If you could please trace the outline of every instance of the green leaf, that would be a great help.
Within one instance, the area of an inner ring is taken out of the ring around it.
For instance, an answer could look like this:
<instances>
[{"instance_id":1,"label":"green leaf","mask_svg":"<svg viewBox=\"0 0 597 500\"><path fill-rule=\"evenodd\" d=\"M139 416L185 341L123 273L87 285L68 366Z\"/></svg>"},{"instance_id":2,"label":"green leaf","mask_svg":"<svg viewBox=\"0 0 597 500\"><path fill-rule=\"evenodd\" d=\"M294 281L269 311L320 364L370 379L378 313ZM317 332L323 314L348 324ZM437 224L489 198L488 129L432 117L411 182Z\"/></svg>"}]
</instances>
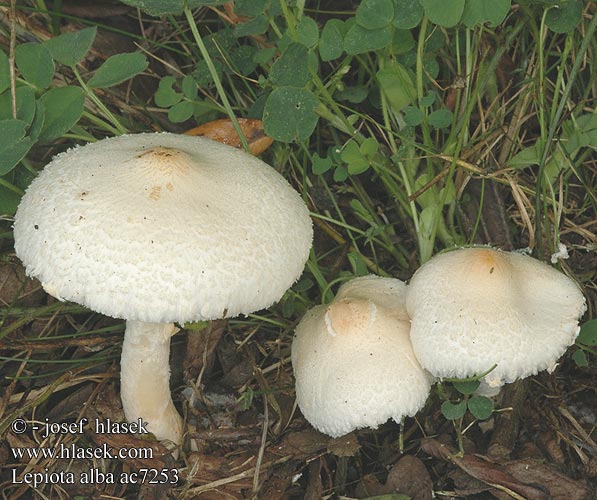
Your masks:
<instances>
[{"instance_id":1,"label":"green leaf","mask_svg":"<svg viewBox=\"0 0 597 500\"><path fill-rule=\"evenodd\" d=\"M394 16L394 8L392 0L362 0L356 11L356 22L364 28L372 30L382 28L390 24Z\"/></svg>"},{"instance_id":2,"label":"green leaf","mask_svg":"<svg viewBox=\"0 0 597 500\"><path fill-rule=\"evenodd\" d=\"M191 75L186 75L182 80L181 84L181 88L184 95L187 99L192 100L197 99L198 93L198 88L196 83L194 79Z\"/></svg>"},{"instance_id":3,"label":"green leaf","mask_svg":"<svg viewBox=\"0 0 597 500\"><path fill-rule=\"evenodd\" d=\"M253 61L257 64L265 65L274 57L277 51L276 47L270 47L268 48L264 48L259 50L255 53L253 57Z\"/></svg>"},{"instance_id":4,"label":"green leaf","mask_svg":"<svg viewBox=\"0 0 597 500\"><path fill-rule=\"evenodd\" d=\"M372 30L364 28L358 24L354 24L348 31L344 39L344 50L351 55L355 55L367 52L379 50L389 45L392 41L392 30L390 26L379 29Z\"/></svg>"},{"instance_id":5,"label":"green leaf","mask_svg":"<svg viewBox=\"0 0 597 500\"><path fill-rule=\"evenodd\" d=\"M322 61L326 62L336 59L341 56L344 50L344 38L342 29L345 23L338 19L329 19L326 23L323 29L319 45L319 51Z\"/></svg>"},{"instance_id":6,"label":"green leaf","mask_svg":"<svg viewBox=\"0 0 597 500\"><path fill-rule=\"evenodd\" d=\"M348 177L348 171L345 165L340 165L334 170L333 179L336 182L345 182Z\"/></svg>"},{"instance_id":7,"label":"green leaf","mask_svg":"<svg viewBox=\"0 0 597 500\"><path fill-rule=\"evenodd\" d=\"M303 45L296 43L292 43L281 55L272 66L269 76L270 81L277 86L289 86L304 87L310 80L310 76L308 66L308 49Z\"/></svg>"},{"instance_id":8,"label":"green leaf","mask_svg":"<svg viewBox=\"0 0 597 500\"><path fill-rule=\"evenodd\" d=\"M513 167L518 168L522 168L531 165L537 165L540 163L540 159L541 151L539 143L533 145L525 148L512 157L507 163L507 165Z\"/></svg>"},{"instance_id":9,"label":"green leaf","mask_svg":"<svg viewBox=\"0 0 597 500\"><path fill-rule=\"evenodd\" d=\"M120 0L124 3L131 6L136 7L148 14L156 17L168 14L179 14L183 12L183 8L185 4L192 9L201 6L208 6L219 5L224 3L228 3L229 0Z\"/></svg>"},{"instance_id":10,"label":"green leaf","mask_svg":"<svg viewBox=\"0 0 597 500\"><path fill-rule=\"evenodd\" d=\"M162 107L169 107L174 105L179 102L182 98L182 94L173 90L173 86L177 80L172 76L166 76L161 79L159 83L158 89L154 96L154 101L157 106Z\"/></svg>"},{"instance_id":11,"label":"green leaf","mask_svg":"<svg viewBox=\"0 0 597 500\"><path fill-rule=\"evenodd\" d=\"M587 321L581 326L579 334L576 340L577 343L587 346L597 346L597 319L593 319Z\"/></svg>"},{"instance_id":12,"label":"green leaf","mask_svg":"<svg viewBox=\"0 0 597 500\"><path fill-rule=\"evenodd\" d=\"M588 359L585 352L581 349L578 349L573 353L572 358L577 366L582 367L588 367L589 365Z\"/></svg>"},{"instance_id":13,"label":"green leaf","mask_svg":"<svg viewBox=\"0 0 597 500\"><path fill-rule=\"evenodd\" d=\"M309 48L313 47L317 44L319 37L319 30L316 21L310 17L306 16L303 16L300 21L296 28L297 34L297 41L301 44Z\"/></svg>"},{"instance_id":14,"label":"green leaf","mask_svg":"<svg viewBox=\"0 0 597 500\"><path fill-rule=\"evenodd\" d=\"M436 79L439 73L439 64L434 56L427 55L423 57L423 64L425 71L425 73L423 77L425 81L429 81L429 78Z\"/></svg>"},{"instance_id":15,"label":"green leaf","mask_svg":"<svg viewBox=\"0 0 597 500\"><path fill-rule=\"evenodd\" d=\"M426 14L431 22L447 28L455 26L458 23L462 16L465 4L465 0L418 0L424 9Z\"/></svg>"},{"instance_id":16,"label":"green leaf","mask_svg":"<svg viewBox=\"0 0 597 500\"><path fill-rule=\"evenodd\" d=\"M490 417L493 412L493 402L488 398L484 396L472 396L468 401L468 408L472 415L479 420L485 420Z\"/></svg>"},{"instance_id":17,"label":"green leaf","mask_svg":"<svg viewBox=\"0 0 597 500\"><path fill-rule=\"evenodd\" d=\"M234 5L234 13L239 16L254 17L261 14L265 13L268 4L268 0L236 0L233 5Z\"/></svg>"},{"instance_id":18,"label":"green leaf","mask_svg":"<svg viewBox=\"0 0 597 500\"><path fill-rule=\"evenodd\" d=\"M442 109L432 112L428 117L428 122L432 127L439 128L446 128L450 126L452 122L452 112L446 109Z\"/></svg>"},{"instance_id":19,"label":"green leaf","mask_svg":"<svg viewBox=\"0 0 597 500\"><path fill-rule=\"evenodd\" d=\"M415 45L415 41L410 30L395 29L393 35L392 43L391 45L393 53L397 55L404 54L408 53L414 49Z\"/></svg>"},{"instance_id":20,"label":"green leaf","mask_svg":"<svg viewBox=\"0 0 597 500\"><path fill-rule=\"evenodd\" d=\"M318 121L318 115L314 112L320 101L313 93L305 89L286 86L277 88L269 95L264 108L263 118L265 133L276 140L284 142L290 142L294 140L304 140L311 136Z\"/></svg>"},{"instance_id":21,"label":"green leaf","mask_svg":"<svg viewBox=\"0 0 597 500\"><path fill-rule=\"evenodd\" d=\"M170 108L168 112L168 118L171 122L176 123L181 123L189 119L193 116L194 112L194 106L192 102L186 101L181 101Z\"/></svg>"},{"instance_id":22,"label":"green leaf","mask_svg":"<svg viewBox=\"0 0 597 500\"><path fill-rule=\"evenodd\" d=\"M42 103L38 100L35 104L35 112L34 117L28 131L28 135L30 136L32 140L37 141L42 129L45 122L45 109Z\"/></svg>"},{"instance_id":23,"label":"green leaf","mask_svg":"<svg viewBox=\"0 0 597 500\"><path fill-rule=\"evenodd\" d=\"M266 32L269 26L269 21L267 17L263 15L260 15L247 22L236 25L234 29L234 35L238 38L245 36L260 35Z\"/></svg>"},{"instance_id":24,"label":"green leaf","mask_svg":"<svg viewBox=\"0 0 597 500\"><path fill-rule=\"evenodd\" d=\"M364 276L369 274L367 267L360 253L355 251L347 253L347 258L351 266L354 276Z\"/></svg>"},{"instance_id":25,"label":"green leaf","mask_svg":"<svg viewBox=\"0 0 597 500\"><path fill-rule=\"evenodd\" d=\"M431 236L434 230L437 219L438 210L435 204L433 205L429 205L424 207L420 214L420 225L419 230L421 235L423 239L427 241L431 241Z\"/></svg>"},{"instance_id":26,"label":"green leaf","mask_svg":"<svg viewBox=\"0 0 597 500\"><path fill-rule=\"evenodd\" d=\"M328 157L321 158L316 152L312 158L312 170L313 174L317 175L321 175L328 171L333 165L332 160Z\"/></svg>"},{"instance_id":27,"label":"green leaf","mask_svg":"<svg viewBox=\"0 0 597 500\"><path fill-rule=\"evenodd\" d=\"M394 62L386 67L378 71L376 77L384 94L395 112L399 111L409 104L414 101L416 94L416 89L412 79L408 71L400 63Z\"/></svg>"},{"instance_id":28,"label":"green leaf","mask_svg":"<svg viewBox=\"0 0 597 500\"><path fill-rule=\"evenodd\" d=\"M22 159L34 143L29 137L25 137L26 129L28 124L22 120L14 119L8 119L6 120L0 120L0 136L2 139L0 142L0 175L6 174Z\"/></svg>"},{"instance_id":29,"label":"green leaf","mask_svg":"<svg viewBox=\"0 0 597 500\"><path fill-rule=\"evenodd\" d=\"M65 33L49 40L45 42L45 46L47 47L55 61L70 66L74 66L81 61L92 46L97 31L97 27L90 27L74 32Z\"/></svg>"},{"instance_id":30,"label":"green leaf","mask_svg":"<svg viewBox=\"0 0 597 500\"><path fill-rule=\"evenodd\" d=\"M562 2L558 5L551 7L546 14L545 23L550 30L557 33L566 33L573 30L580 22L581 20L583 8L583 2L580 0L572 0Z\"/></svg>"},{"instance_id":31,"label":"green leaf","mask_svg":"<svg viewBox=\"0 0 597 500\"><path fill-rule=\"evenodd\" d=\"M377 152L379 147L379 144L375 138L369 137L364 140L361 145L359 149L366 157L372 159Z\"/></svg>"},{"instance_id":32,"label":"green leaf","mask_svg":"<svg viewBox=\"0 0 597 500\"><path fill-rule=\"evenodd\" d=\"M467 406L466 400L456 404L449 401L445 401L441 406L441 411L444 417L449 420L456 420L462 418L466 412Z\"/></svg>"},{"instance_id":33,"label":"green leaf","mask_svg":"<svg viewBox=\"0 0 597 500\"><path fill-rule=\"evenodd\" d=\"M213 80L206 63L205 60L200 60L196 65L194 71L193 69L192 75L197 82L200 87L207 87L213 85ZM221 62L217 60L213 60L214 67L215 67L218 78L222 79L223 70L223 66Z\"/></svg>"},{"instance_id":34,"label":"green leaf","mask_svg":"<svg viewBox=\"0 0 597 500\"><path fill-rule=\"evenodd\" d=\"M334 96L336 99L341 101L344 100L356 104L363 102L367 98L368 94L368 88L364 85L359 85L355 86L348 86L343 89L336 92Z\"/></svg>"},{"instance_id":35,"label":"green leaf","mask_svg":"<svg viewBox=\"0 0 597 500\"><path fill-rule=\"evenodd\" d=\"M406 124L410 126L416 126L421 124L423 120L424 116L420 109L412 106L407 106L403 109L403 113L404 119Z\"/></svg>"},{"instance_id":36,"label":"green leaf","mask_svg":"<svg viewBox=\"0 0 597 500\"><path fill-rule=\"evenodd\" d=\"M16 100L16 110L17 108L16 118L23 121L29 125L33 120L35 112L35 92L30 87L22 86L17 88L15 92ZM0 119L12 119L12 98L8 89L0 97Z\"/></svg>"},{"instance_id":37,"label":"green leaf","mask_svg":"<svg viewBox=\"0 0 597 500\"><path fill-rule=\"evenodd\" d=\"M430 92L430 93L422 97L419 102L420 106L424 107L428 107L430 106L435 102L436 98L436 93L434 92Z\"/></svg>"},{"instance_id":38,"label":"green leaf","mask_svg":"<svg viewBox=\"0 0 597 500\"><path fill-rule=\"evenodd\" d=\"M39 142L48 142L61 136L72 128L79 121L84 109L84 101L85 95L83 90L80 87L68 86L51 89L41 97L39 101L44 107L45 120L39 138Z\"/></svg>"},{"instance_id":39,"label":"green leaf","mask_svg":"<svg viewBox=\"0 0 597 500\"><path fill-rule=\"evenodd\" d=\"M90 88L107 88L127 80L144 71L148 67L148 62L145 56L139 52L133 52L131 53L124 53L111 56L98 68L87 84Z\"/></svg>"},{"instance_id":40,"label":"green leaf","mask_svg":"<svg viewBox=\"0 0 597 500\"><path fill-rule=\"evenodd\" d=\"M473 394L478 388L481 383L477 380L474 381L466 382L465 381L453 382L453 385L456 390L462 394L467 395Z\"/></svg>"},{"instance_id":41,"label":"green leaf","mask_svg":"<svg viewBox=\"0 0 597 500\"><path fill-rule=\"evenodd\" d=\"M18 45L15 49L15 62L17 67L26 81L39 88L44 89L50 86L54 72L54 63L51 55L49 51L44 45L37 43L27 43Z\"/></svg>"},{"instance_id":42,"label":"green leaf","mask_svg":"<svg viewBox=\"0 0 597 500\"><path fill-rule=\"evenodd\" d=\"M13 216L15 213L21 198L19 194L3 185L0 185L0 215ZM0 158L0 163L2 161Z\"/></svg>"},{"instance_id":43,"label":"green leaf","mask_svg":"<svg viewBox=\"0 0 597 500\"><path fill-rule=\"evenodd\" d=\"M345 146L340 156L341 160L348 164L347 168L349 175L357 175L366 171L370 165L370 161L361 150L355 141L350 141Z\"/></svg>"},{"instance_id":44,"label":"green leaf","mask_svg":"<svg viewBox=\"0 0 597 500\"><path fill-rule=\"evenodd\" d=\"M418 0L395 0L395 16L393 20L394 26L399 29L410 29L419 25L424 12L423 8Z\"/></svg>"},{"instance_id":45,"label":"green leaf","mask_svg":"<svg viewBox=\"0 0 597 500\"><path fill-rule=\"evenodd\" d=\"M504 20L510 9L511 0L466 0L462 21L465 26L471 28L477 25L487 23L494 26L498 25Z\"/></svg>"},{"instance_id":46,"label":"green leaf","mask_svg":"<svg viewBox=\"0 0 597 500\"><path fill-rule=\"evenodd\" d=\"M231 66L241 75L247 76L253 72L257 68L257 63L254 59L258 51L256 47L245 45L241 45L230 50L228 54Z\"/></svg>"},{"instance_id":47,"label":"green leaf","mask_svg":"<svg viewBox=\"0 0 597 500\"><path fill-rule=\"evenodd\" d=\"M4 91L10 87L10 69L8 57L3 50L0 49L0 93L4 92Z\"/></svg>"}]
</instances>

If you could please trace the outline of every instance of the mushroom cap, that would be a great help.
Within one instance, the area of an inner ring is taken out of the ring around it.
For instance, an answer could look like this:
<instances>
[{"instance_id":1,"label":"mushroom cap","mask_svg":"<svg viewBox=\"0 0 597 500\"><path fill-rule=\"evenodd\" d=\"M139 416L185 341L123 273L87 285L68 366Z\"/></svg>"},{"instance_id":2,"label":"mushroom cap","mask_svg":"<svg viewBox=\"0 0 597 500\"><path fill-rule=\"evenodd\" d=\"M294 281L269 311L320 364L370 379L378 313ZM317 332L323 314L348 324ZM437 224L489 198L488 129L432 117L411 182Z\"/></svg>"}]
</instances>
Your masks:
<instances>
[{"instance_id":1,"label":"mushroom cap","mask_svg":"<svg viewBox=\"0 0 597 500\"><path fill-rule=\"evenodd\" d=\"M406 283L396 278L382 277L375 275L367 275L351 279L345 283L339 288L334 300L337 301L346 298L351 298L371 300L377 305L385 308L399 319L405 321L410 321L406 308Z\"/></svg>"},{"instance_id":2,"label":"mushroom cap","mask_svg":"<svg viewBox=\"0 0 597 500\"><path fill-rule=\"evenodd\" d=\"M267 307L280 298L301 274L312 242L312 228L308 210L300 197L279 173L260 160L237 149L207 139L167 133L150 133L115 137L72 149L55 157L28 188L16 213L14 226L15 250L30 275L39 279L47 292L60 299L73 301L110 316L149 322L185 322L235 316Z\"/></svg>"},{"instance_id":3,"label":"mushroom cap","mask_svg":"<svg viewBox=\"0 0 597 500\"><path fill-rule=\"evenodd\" d=\"M296 383L297 403L306 419L318 430L334 437L343 435L357 428L378 426L390 418L399 421L405 416L412 416L424 405L430 390L431 378L420 366L413 352L408 333L410 323L399 320L388 310L370 300L358 298L345 298L333 301L330 305L318 306L307 312L297 327L292 347L292 361Z\"/></svg>"},{"instance_id":4,"label":"mushroom cap","mask_svg":"<svg viewBox=\"0 0 597 500\"><path fill-rule=\"evenodd\" d=\"M517 253L504 252L485 247L478 247L455 250L435 256L416 272L407 288L406 306L412 319L410 334L414 350L422 366L437 377L464 378L485 372L497 363L496 368L484 377L489 386L496 387L534 374L545 369L554 370L557 360L574 341L579 331L578 321L586 309L586 301L576 283L561 273L536 259Z\"/></svg>"}]
</instances>

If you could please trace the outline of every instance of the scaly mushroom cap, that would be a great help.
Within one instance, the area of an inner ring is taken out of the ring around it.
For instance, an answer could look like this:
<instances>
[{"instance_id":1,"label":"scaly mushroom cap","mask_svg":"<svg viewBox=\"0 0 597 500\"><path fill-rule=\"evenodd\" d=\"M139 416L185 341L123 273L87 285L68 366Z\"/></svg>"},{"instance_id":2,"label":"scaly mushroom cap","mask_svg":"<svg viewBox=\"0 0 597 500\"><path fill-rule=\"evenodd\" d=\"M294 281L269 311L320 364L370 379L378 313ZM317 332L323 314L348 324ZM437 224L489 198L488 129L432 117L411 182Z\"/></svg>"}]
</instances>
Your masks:
<instances>
[{"instance_id":1,"label":"scaly mushroom cap","mask_svg":"<svg viewBox=\"0 0 597 500\"><path fill-rule=\"evenodd\" d=\"M346 298L352 298L370 300L379 306L386 308L389 313L393 314L399 319L406 321L410 321L406 308L406 285L403 281L394 278L382 277L374 275L365 276L354 278L344 283L339 289L334 300L336 301Z\"/></svg>"},{"instance_id":2,"label":"scaly mushroom cap","mask_svg":"<svg viewBox=\"0 0 597 500\"><path fill-rule=\"evenodd\" d=\"M516 253L503 252L483 247L456 250L435 256L416 272L407 288L406 305L412 320L410 333L414 350L423 367L437 377L464 378L485 372L497 363L497 367L484 378L490 387L495 387L535 374L544 369L553 370L559 358L574 341L579 331L578 321L586 309L586 302L578 286L568 277L538 260Z\"/></svg>"},{"instance_id":3,"label":"scaly mushroom cap","mask_svg":"<svg viewBox=\"0 0 597 500\"><path fill-rule=\"evenodd\" d=\"M110 316L149 322L184 322L234 316L267 307L280 298L301 274L311 245L312 229L307 208L299 196L275 170L260 160L239 150L202 138L162 133L120 136L75 148L54 158L28 188L17 211L14 224L15 250L30 275L39 279L48 293L60 299L73 301Z\"/></svg>"},{"instance_id":4,"label":"scaly mushroom cap","mask_svg":"<svg viewBox=\"0 0 597 500\"><path fill-rule=\"evenodd\" d=\"M383 306L376 305L373 301L359 298L342 298L326 306L318 306L308 311L297 327L292 347L292 361L296 382L297 403L306 419L318 430L334 437L340 436L360 427L376 427L391 418L399 422L402 417L414 415L424 404L429 393L431 377L421 368L414 355L408 334L409 323L398 319Z\"/></svg>"}]
</instances>

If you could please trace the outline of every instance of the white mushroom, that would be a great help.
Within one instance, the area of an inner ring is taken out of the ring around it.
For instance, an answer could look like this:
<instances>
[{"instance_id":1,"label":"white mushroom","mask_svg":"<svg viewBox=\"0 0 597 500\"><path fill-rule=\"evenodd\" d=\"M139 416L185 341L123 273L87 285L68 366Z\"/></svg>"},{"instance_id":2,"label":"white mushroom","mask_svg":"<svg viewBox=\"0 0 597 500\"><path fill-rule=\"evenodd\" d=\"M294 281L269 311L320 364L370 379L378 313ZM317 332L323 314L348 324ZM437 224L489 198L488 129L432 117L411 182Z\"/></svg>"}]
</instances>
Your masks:
<instances>
[{"instance_id":1,"label":"white mushroom","mask_svg":"<svg viewBox=\"0 0 597 500\"><path fill-rule=\"evenodd\" d=\"M485 247L477 247L452 251L438 255L426 263L416 272L407 288L407 309L412 319L411 336L414 350L421 364L435 376L445 378L464 378L482 374L497 365L482 381L494 388L537 373L542 370L553 370L558 359L574 341L579 331L578 321L586 309L586 302L576 283L558 271L539 261L521 254L498 251Z\"/></svg>"},{"instance_id":2,"label":"white mushroom","mask_svg":"<svg viewBox=\"0 0 597 500\"><path fill-rule=\"evenodd\" d=\"M279 299L302 272L312 242L312 228L306 205L280 174L260 160L237 149L202 138L164 133L121 136L76 148L55 157L27 189L16 214L14 226L15 250L30 275L39 279L47 292L61 300L73 301L110 316L127 319L121 366L122 403L128 421L142 417L157 438L180 443L182 426L170 396L168 362L170 338L177 329L171 324L236 316L267 307Z\"/></svg>"},{"instance_id":3,"label":"white mushroom","mask_svg":"<svg viewBox=\"0 0 597 500\"><path fill-rule=\"evenodd\" d=\"M385 308L399 319L405 321L410 321L406 308L405 298L406 296L406 283L398 279L373 275L365 276L354 278L344 283L339 289L334 300L338 301L344 298L354 298L370 300L377 305Z\"/></svg>"},{"instance_id":4,"label":"white mushroom","mask_svg":"<svg viewBox=\"0 0 597 500\"><path fill-rule=\"evenodd\" d=\"M412 416L424 405L430 390L431 377L421 368L413 353L408 334L409 322L397 318L396 312L380 304L393 304L404 309L403 283L385 278L364 277L345 284L332 304L316 307L308 311L297 327L292 347L292 361L296 383L297 402L305 418L318 430L334 437L343 435L357 428L376 427L391 418L399 422L405 416ZM369 292L373 299L365 298Z\"/></svg>"}]
</instances>

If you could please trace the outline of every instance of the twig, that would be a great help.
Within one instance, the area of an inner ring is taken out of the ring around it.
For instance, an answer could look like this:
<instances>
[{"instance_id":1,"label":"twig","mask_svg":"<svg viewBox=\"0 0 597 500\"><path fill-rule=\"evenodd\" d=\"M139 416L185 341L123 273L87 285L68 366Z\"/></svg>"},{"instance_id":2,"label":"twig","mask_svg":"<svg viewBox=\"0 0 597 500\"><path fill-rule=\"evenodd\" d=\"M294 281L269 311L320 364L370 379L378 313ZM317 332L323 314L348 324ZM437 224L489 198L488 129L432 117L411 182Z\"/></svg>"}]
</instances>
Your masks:
<instances>
[{"instance_id":1,"label":"twig","mask_svg":"<svg viewBox=\"0 0 597 500\"><path fill-rule=\"evenodd\" d=\"M258 452L253 480L253 494L255 499L257 499L257 493L259 489L259 478L260 470L267 442L267 438L269 423L269 411L268 409L269 403L267 395L265 393L263 398L264 404L264 414L263 427L260 447ZM256 370L257 380L265 382L262 374L258 367Z\"/></svg>"}]
</instances>

